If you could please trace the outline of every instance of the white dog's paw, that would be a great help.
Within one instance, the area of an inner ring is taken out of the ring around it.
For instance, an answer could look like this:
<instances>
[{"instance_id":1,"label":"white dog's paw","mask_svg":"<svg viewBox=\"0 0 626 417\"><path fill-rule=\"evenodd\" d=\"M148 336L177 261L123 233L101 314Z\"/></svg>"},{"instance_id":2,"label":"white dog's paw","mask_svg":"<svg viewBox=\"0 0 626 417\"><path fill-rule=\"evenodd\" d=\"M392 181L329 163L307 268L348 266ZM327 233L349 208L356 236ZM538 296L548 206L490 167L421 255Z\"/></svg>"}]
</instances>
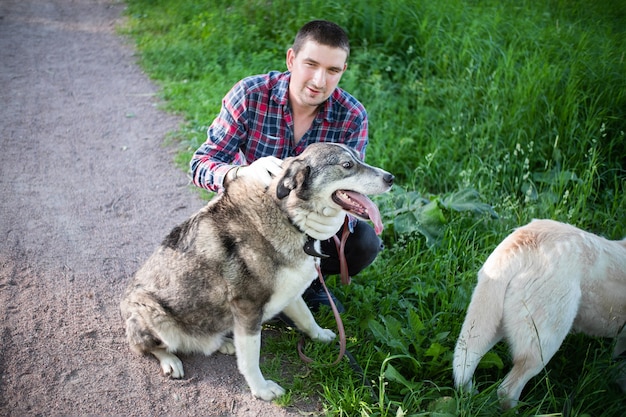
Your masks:
<instances>
[{"instance_id":1,"label":"white dog's paw","mask_svg":"<svg viewBox=\"0 0 626 417\"><path fill-rule=\"evenodd\" d=\"M224 338L223 340L223 344L220 346L219 351L220 353L230 355L234 355L236 352L235 346L232 338Z\"/></svg>"},{"instance_id":2,"label":"white dog's paw","mask_svg":"<svg viewBox=\"0 0 626 417\"><path fill-rule=\"evenodd\" d=\"M177 356L168 352L162 351L156 351L151 353L156 356L160 363L160 366L164 374L165 375L176 379L183 378L184 374L182 362Z\"/></svg>"},{"instance_id":3,"label":"white dog's paw","mask_svg":"<svg viewBox=\"0 0 626 417\"><path fill-rule=\"evenodd\" d=\"M270 401L276 398L285 394L285 390L279 385L273 381L269 380L265 380L262 386L255 388L251 388L252 394L256 397L266 401Z\"/></svg>"},{"instance_id":4,"label":"white dog's paw","mask_svg":"<svg viewBox=\"0 0 626 417\"><path fill-rule=\"evenodd\" d=\"M335 333L331 330L318 327L310 336L312 340L324 342L328 342L332 341L336 337Z\"/></svg>"}]
</instances>

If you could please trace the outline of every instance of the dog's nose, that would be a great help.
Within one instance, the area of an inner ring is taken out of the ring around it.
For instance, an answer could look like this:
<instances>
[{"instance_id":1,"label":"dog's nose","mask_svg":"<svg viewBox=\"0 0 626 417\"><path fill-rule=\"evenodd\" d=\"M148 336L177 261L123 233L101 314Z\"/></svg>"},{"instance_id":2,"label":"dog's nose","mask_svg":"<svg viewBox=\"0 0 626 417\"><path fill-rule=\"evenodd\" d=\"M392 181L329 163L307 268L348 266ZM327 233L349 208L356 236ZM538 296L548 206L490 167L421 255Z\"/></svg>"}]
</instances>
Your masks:
<instances>
[{"instance_id":1,"label":"dog's nose","mask_svg":"<svg viewBox=\"0 0 626 417\"><path fill-rule=\"evenodd\" d=\"M386 173L383 178L384 182L390 186L392 185L395 177L391 174L390 173Z\"/></svg>"}]
</instances>

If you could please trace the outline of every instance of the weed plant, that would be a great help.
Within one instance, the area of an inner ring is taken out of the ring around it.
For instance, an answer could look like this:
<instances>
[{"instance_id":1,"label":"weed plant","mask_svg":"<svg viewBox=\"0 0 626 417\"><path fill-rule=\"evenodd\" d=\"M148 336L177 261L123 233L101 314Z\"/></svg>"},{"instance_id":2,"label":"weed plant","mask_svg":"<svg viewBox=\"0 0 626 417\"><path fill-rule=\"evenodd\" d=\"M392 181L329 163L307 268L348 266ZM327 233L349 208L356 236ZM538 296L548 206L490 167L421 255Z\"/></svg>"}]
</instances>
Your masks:
<instances>
[{"instance_id":1,"label":"weed plant","mask_svg":"<svg viewBox=\"0 0 626 417\"><path fill-rule=\"evenodd\" d=\"M506 346L499 343L483 360L475 378L479 393L470 396L454 391L451 375L452 353L481 263L512 229L535 218L550 218L570 223L614 240L626 237L626 2L622 0L473 1L275 0L128 0L127 19L121 30L135 40L142 66L161 87L167 109L183 115L186 121L176 135L182 149L177 159L185 170L191 154L205 138L207 127L218 113L223 95L242 77L285 67L285 53L300 25L317 17L335 21L348 31L353 49L341 86L361 100L370 112L370 136L367 161L393 172L398 179L393 192L377 199L387 226L383 234L386 249L375 263L344 288L332 277L330 285L347 307L344 319L353 366L346 360L334 368L313 364L304 369L293 349L298 336L287 331L268 341L266 349L290 364L290 376L280 372L286 364L267 360L265 371L292 388L283 405L299 396L320 395L328 416L500 416L495 389L511 365ZM617 367L610 359L611 341L571 334L544 371L528 384L516 409L503 415L621 416L626 408L626 398L610 380ZM330 362L337 346L308 345L309 354ZM332 314L322 311L318 320L332 328Z\"/></svg>"}]
</instances>

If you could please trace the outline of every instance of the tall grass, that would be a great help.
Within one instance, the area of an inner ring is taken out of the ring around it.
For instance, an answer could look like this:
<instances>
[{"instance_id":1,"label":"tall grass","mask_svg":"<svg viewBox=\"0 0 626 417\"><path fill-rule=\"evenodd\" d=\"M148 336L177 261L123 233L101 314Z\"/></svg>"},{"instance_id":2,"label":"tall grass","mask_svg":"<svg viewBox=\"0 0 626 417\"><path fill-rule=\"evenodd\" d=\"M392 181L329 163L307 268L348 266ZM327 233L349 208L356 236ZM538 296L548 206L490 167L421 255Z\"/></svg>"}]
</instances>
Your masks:
<instances>
[{"instance_id":1,"label":"tall grass","mask_svg":"<svg viewBox=\"0 0 626 417\"><path fill-rule=\"evenodd\" d=\"M217 114L223 96L242 76L285 68L285 53L299 27L309 19L324 18L337 22L349 32L353 52L341 85L364 103L370 115L370 143L367 160L394 173L398 179L395 191L378 200L387 226L383 236L388 249L348 287L332 286L346 305L345 324L350 338L348 347L365 374L363 378L346 363L333 370L313 366L308 385L297 384L292 397L318 386L329 415L434 415L491 416L499 413L494 389L511 365L505 345L499 345L485 358L475 377L480 394L463 397L452 388L451 356L480 265L506 233L533 218L550 218L568 222L615 240L626 236L626 48L626 4L625 0L479 1L345 0L266 1L128 0L128 20L123 30L136 41L143 67L161 86L168 110L184 115L187 122L177 134L181 144L179 160L185 170L191 153L205 139L206 129ZM611 342L571 335L543 373L532 380L524 390L518 416L535 414L617 416L626 408L626 401L607 376L616 371L609 359ZM291 350L292 337L272 341L275 350ZM312 354L329 355L329 347L315 346ZM332 327L330 313L319 320Z\"/></svg>"}]
</instances>

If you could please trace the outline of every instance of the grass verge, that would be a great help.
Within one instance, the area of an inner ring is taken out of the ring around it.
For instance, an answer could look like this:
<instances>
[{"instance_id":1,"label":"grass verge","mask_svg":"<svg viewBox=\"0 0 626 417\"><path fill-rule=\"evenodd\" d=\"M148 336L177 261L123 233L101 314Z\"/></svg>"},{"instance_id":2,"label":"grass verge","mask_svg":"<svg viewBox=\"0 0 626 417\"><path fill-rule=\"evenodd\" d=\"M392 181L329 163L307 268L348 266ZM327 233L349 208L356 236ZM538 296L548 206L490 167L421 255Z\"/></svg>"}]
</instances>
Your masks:
<instances>
[{"instance_id":1,"label":"grass verge","mask_svg":"<svg viewBox=\"0 0 626 417\"><path fill-rule=\"evenodd\" d=\"M183 115L187 122L176 135L182 147L177 161L185 170L191 153L205 138L206 129L217 114L223 96L242 76L285 68L284 55L300 25L313 18L328 18L347 28L352 42L352 56L341 86L363 101L370 115L369 162L393 172L398 180L393 192L377 200L384 214L386 251L347 288L331 282L334 292L348 306L344 318L351 352L363 372L363 376L346 362L333 369L314 365L306 368L306 382L285 375L285 364L292 376L304 373L295 353L279 366L268 364L267 372L293 389L283 403L296 395L321 394L328 416L486 416L499 415L495 389L511 364L505 345L497 345L485 359L475 377L480 394L463 397L452 388L451 356L480 265L497 244L514 228L536 217L561 220L616 240L626 236L626 140L626 1L473 1L445 0L434 2L353 0L341 1L268 1L128 0L127 21L122 31L135 39L143 68L160 84L167 109ZM626 400L607 376L616 371L609 359L612 342L571 335L544 371L527 385L519 408L505 415L560 415L619 416L626 407ZM268 352L293 352L294 336L288 333L267 343ZM333 346L311 346L313 356L332 357ZM320 322L332 328L332 316L321 314Z\"/></svg>"}]
</instances>

